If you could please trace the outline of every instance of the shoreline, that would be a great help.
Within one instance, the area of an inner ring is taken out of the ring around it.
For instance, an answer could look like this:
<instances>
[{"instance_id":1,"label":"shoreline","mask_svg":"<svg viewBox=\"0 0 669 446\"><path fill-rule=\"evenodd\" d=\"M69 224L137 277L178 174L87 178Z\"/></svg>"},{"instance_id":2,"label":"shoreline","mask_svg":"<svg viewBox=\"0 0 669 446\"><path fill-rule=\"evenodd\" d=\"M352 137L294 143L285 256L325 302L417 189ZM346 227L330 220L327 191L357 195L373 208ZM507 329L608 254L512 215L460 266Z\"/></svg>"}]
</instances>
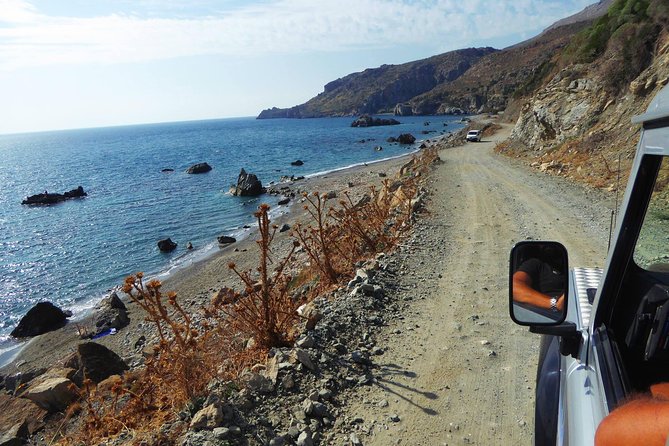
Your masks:
<instances>
[{"instance_id":1,"label":"shoreline","mask_svg":"<svg viewBox=\"0 0 669 446\"><path fill-rule=\"evenodd\" d=\"M234 262L240 270L251 270L257 266L254 235L257 231L257 225L253 224L237 242L224 247L204 246L200 257L181 265L173 265L151 276L162 281L164 291L175 291L183 305L190 311L197 311L208 302L213 292L224 286L236 287L240 282L227 266L230 261ZM371 185L379 186L386 176L392 177L409 158L421 150L417 148L401 155L312 174L299 181L277 183L270 187L287 187L296 195L287 206L273 207L272 211L285 210L273 216L272 223L281 227L284 223L292 226L303 217L303 212L297 206L303 192L326 192L335 191L338 195L346 190L354 198L366 192ZM98 300L93 302L82 317L69 321L63 328L30 339L0 354L0 375L34 372L56 366L75 351L78 344L87 340L79 338L78 329L87 327L95 317ZM136 345L151 346L155 338L152 327L144 322L144 318L137 305L124 298L131 324L122 328L114 335L105 336L94 340L119 354L132 368L140 365L143 361L141 348ZM277 253L277 259L293 243L288 230L285 234L277 232L273 245L273 251ZM424 143L430 146L441 146L446 141L455 139L460 131L416 141L415 148ZM263 201L260 195L258 205Z\"/></svg>"}]
</instances>

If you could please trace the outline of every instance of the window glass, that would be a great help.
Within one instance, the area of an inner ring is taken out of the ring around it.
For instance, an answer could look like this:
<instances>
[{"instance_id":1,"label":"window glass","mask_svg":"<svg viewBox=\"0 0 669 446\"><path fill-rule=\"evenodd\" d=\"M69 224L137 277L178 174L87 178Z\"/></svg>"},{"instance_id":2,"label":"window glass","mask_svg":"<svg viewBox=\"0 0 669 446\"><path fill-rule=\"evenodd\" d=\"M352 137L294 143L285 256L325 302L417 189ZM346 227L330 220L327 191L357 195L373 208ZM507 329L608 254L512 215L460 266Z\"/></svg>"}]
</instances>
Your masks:
<instances>
[{"instance_id":1,"label":"window glass","mask_svg":"<svg viewBox=\"0 0 669 446\"><path fill-rule=\"evenodd\" d=\"M662 161L659 173L634 253L634 260L637 265L648 270L669 272L669 162L665 156Z\"/></svg>"}]
</instances>

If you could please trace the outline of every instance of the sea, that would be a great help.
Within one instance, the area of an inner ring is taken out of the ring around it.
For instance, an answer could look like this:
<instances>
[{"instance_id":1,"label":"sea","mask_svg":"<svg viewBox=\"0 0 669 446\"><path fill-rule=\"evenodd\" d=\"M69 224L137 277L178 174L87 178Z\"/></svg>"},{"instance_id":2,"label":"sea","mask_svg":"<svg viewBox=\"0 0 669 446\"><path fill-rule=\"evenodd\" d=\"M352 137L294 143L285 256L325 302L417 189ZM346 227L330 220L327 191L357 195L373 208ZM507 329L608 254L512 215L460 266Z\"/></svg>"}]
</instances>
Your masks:
<instances>
[{"instance_id":1,"label":"sea","mask_svg":"<svg viewBox=\"0 0 669 446\"><path fill-rule=\"evenodd\" d=\"M278 198L267 195L256 198L231 196L229 190L242 169L255 174L265 185L279 181L282 176L314 176L357 165L405 155L416 150L421 141L444 136L463 127L460 116L423 116L419 117L398 117L400 125L362 128L351 128L352 118L284 119L258 120L252 117L4 135L0 135L0 353L16 349L17 342L8 336L24 314L36 303L46 300L73 312L73 319L80 317L128 275L140 271L150 276L164 277L218 251L217 235L229 235L241 238L249 232L243 226L255 223L252 214L260 203L268 203L275 212ZM29 206L20 204L25 197L46 191L62 193L82 185L88 196L49 206ZM409 132L418 138L416 144L409 146L386 143L387 138ZM206 162L214 168L209 173L192 175L185 172L191 164ZM179 245L172 253L161 253L156 241L169 237ZM304 161L302 166L290 165L298 159ZM194 250L185 249L189 241Z\"/></svg>"}]
</instances>

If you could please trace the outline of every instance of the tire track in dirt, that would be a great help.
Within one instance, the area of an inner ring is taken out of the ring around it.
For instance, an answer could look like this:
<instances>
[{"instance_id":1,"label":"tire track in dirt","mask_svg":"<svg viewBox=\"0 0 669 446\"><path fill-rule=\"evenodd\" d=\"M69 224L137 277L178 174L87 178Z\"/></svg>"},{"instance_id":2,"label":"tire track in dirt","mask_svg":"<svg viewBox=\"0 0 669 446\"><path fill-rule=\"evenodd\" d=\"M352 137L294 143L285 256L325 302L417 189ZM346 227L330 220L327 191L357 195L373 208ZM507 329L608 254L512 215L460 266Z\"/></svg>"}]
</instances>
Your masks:
<instances>
[{"instance_id":1,"label":"tire track in dirt","mask_svg":"<svg viewBox=\"0 0 669 446\"><path fill-rule=\"evenodd\" d=\"M608 215L605 207L595 202L583 190L560 179L540 174L492 152L495 143L507 137L510 126L506 127L489 141L441 151L440 156L446 162L434 172L430 182L431 196L428 205L431 215L419 224L414 237L402 251L406 273L400 277L401 299L411 299L403 318L391 323L376 342L387 351L375 360L377 385L360 388L350 395L348 410L365 445L453 445L457 444L504 445L529 445L532 441L534 386L539 337L512 323L508 316L508 253L513 243L529 238L560 240L568 247L572 265L594 266L603 264L606 245L600 220Z\"/></svg>"}]
</instances>

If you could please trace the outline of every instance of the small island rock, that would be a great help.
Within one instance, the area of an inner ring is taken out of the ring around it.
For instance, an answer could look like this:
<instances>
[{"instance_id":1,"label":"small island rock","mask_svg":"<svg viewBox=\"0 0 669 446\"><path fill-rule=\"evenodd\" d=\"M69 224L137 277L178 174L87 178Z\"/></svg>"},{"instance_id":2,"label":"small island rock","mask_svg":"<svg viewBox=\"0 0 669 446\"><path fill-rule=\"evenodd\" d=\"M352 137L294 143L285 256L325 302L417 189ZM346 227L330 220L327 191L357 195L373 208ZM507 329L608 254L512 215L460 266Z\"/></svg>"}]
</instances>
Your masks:
<instances>
[{"instance_id":1,"label":"small island rock","mask_svg":"<svg viewBox=\"0 0 669 446\"><path fill-rule=\"evenodd\" d=\"M408 133L404 134L401 134L397 139L400 144L412 144L415 142L416 138L412 135Z\"/></svg>"},{"instance_id":2,"label":"small island rock","mask_svg":"<svg viewBox=\"0 0 669 446\"><path fill-rule=\"evenodd\" d=\"M49 205L54 204L74 198L81 198L87 196L87 195L82 186L78 186L78 187L62 194L45 192L40 194L29 196L21 203L25 205Z\"/></svg>"},{"instance_id":3,"label":"small island rock","mask_svg":"<svg viewBox=\"0 0 669 446\"><path fill-rule=\"evenodd\" d=\"M368 115L362 115L351 123L351 127L367 127L378 126L397 125L401 123L394 119L374 118Z\"/></svg>"},{"instance_id":4,"label":"small island rock","mask_svg":"<svg viewBox=\"0 0 669 446\"><path fill-rule=\"evenodd\" d=\"M298 159L298 160L291 162L291 165L294 166L301 166L305 163L303 161Z\"/></svg>"},{"instance_id":5,"label":"small island rock","mask_svg":"<svg viewBox=\"0 0 669 446\"><path fill-rule=\"evenodd\" d=\"M212 168L208 163L204 162L205 163L198 163L191 166L186 170L186 173L191 174L199 174L208 172L212 170Z\"/></svg>"}]
</instances>

